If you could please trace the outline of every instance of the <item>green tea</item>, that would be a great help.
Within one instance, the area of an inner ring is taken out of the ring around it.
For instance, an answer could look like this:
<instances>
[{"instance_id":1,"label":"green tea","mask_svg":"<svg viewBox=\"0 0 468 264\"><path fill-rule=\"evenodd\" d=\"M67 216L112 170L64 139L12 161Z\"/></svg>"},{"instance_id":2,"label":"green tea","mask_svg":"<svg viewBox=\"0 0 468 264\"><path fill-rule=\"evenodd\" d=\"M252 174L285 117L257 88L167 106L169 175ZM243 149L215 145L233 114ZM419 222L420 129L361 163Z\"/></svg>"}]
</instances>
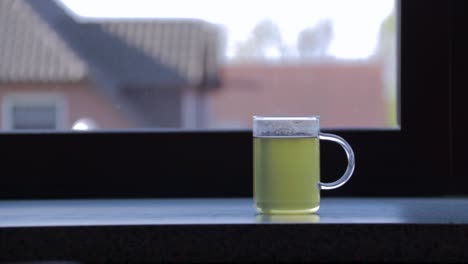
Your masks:
<instances>
[{"instance_id":1,"label":"green tea","mask_svg":"<svg viewBox=\"0 0 468 264\"><path fill-rule=\"evenodd\" d=\"M284 213L311 213L318 211L320 198L318 185L320 174L320 164L319 139L315 137L254 137L254 198L258 212L269 214Z\"/></svg>"}]
</instances>

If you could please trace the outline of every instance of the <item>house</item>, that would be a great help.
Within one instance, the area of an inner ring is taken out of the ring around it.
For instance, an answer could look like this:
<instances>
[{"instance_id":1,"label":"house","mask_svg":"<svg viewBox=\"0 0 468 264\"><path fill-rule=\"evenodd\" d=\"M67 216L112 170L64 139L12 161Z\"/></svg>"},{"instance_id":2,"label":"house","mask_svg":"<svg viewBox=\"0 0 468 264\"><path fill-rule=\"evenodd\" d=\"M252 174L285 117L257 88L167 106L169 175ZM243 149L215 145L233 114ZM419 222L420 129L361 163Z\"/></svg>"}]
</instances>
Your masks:
<instances>
[{"instance_id":1,"label":"house","mask_svg":"<svg viewBox=\"0 0 468 264\"><path fill-rule=\"evenodd\" d=\"M218 87L218 27L200 20L163 20L159 19L131 20L111 20L96 22L77 22L53 1L15 0L1 0L0 5L0 83L1 129L70 129L78 121L84 119L90 120L100 129L152 128L157 127L178 127L195 128L204 125L207 92Z\"/></svg>"},{"instance_id":2,"label":"house","mask_svg":"<svg viewBox=\"0 0 468 264\"><path fill-rule=\"evenodd\" d=\"M345 63L333 60L329 60L319 63L300 63L268 64L255 63L238 65L239 64L229 64L223 65L220 74L223 81L222 89L214 91L210 94L210 106L213 114L211 126L215 128L228 128L251 127L253 115L276 116L298 116L321 115L321 127L333 127L374 128L390 126L386 119L388 110L386 104L383 88L382 65L377 61L368 61Z\"/></svg>"}]
</instances>

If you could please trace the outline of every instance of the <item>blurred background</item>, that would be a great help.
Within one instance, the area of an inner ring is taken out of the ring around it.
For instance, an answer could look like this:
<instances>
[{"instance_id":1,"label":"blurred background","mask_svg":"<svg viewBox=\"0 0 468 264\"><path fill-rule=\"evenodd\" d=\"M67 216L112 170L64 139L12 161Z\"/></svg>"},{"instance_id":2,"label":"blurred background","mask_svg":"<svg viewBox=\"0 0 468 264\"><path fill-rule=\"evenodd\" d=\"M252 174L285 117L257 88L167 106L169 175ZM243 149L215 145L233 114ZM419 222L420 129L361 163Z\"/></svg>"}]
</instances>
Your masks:
<instances>
[{"instance_id":1,"label":"blurred background","mask_svg":"<svg viewBox=\"0 0 468 264\"><path fill-rule=\"evenodd\" d=\"M323 128L398 128L397 108L396 17L395 0L252 0L248 1L220 0L42 0L0 0L0 123L2 131L47 130L113 130L170 128L191 129L250 129L253 115L285 116L320 115Z\"/></svg>"}]
</instances>

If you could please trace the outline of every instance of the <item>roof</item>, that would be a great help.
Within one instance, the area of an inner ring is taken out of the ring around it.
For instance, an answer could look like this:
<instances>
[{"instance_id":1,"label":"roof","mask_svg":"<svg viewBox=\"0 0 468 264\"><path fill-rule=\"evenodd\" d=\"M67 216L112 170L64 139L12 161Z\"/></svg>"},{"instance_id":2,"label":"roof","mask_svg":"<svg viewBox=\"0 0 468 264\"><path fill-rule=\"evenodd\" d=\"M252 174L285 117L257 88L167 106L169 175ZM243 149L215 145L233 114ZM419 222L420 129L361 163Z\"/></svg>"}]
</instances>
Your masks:
<instances>
[{"instance_id":1,"label":"roof","mask_svg":"<svg viewBox=\"0 0 468 264\"><path fill-rule=\"evenodd\" d=\"M218 49L218 32L216 26L201 20L150 19L142 20L115 20L83 23L75 20L53 1L19 0L1 0L0 5L0 31L9 37L0 39L0 81L77 81L87 76L104 86L125 87L130 85L134 87L217 87Z\"/></svg>"},{"instance_id":2,"label":"roof","mask_svg":"<svg viewBox=\"0 0 468 264\"><path fill-rule=\"evenodd\" d=\"M168 65L176 70L178 74L187 78L192 83L204 83L206 78L210 78L217 74L218 64L218 29L215 25L199 20L153 19L140 19L136 20L112 20L99 23L103 30L118 37L131 46L142 51L154 60L159 60L163 65Z\"/></svg>"},{"instance_id":3,"label":"roof","mask_svg":"<svg viewBox=\"0 0 468 264\"><path fill-rule=\"evenodd\" d=\"M87 73L85 64L74 52L60 37L55 31L50 28L26 2L15 0L0 0L0 82L20 82L31 81L35 82L62 81L77 81L85 78Z\"/></svg>"}]
</instances>

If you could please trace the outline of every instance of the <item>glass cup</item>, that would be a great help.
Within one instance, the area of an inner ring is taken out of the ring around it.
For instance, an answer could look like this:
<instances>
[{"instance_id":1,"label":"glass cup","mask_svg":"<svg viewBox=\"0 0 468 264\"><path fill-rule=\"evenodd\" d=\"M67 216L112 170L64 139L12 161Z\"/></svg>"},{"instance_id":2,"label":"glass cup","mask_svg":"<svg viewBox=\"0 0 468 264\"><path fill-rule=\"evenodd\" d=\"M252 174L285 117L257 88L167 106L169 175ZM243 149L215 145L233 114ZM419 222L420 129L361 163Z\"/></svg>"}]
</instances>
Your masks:
<instances>
[{"instance_id":1,"label":"glass cup","mask_svg":"<svg viewBox=\"0 0 468 264\"><path fill-rule=\"evenodd\" d=\"M340 187L350 179L355 167L355 160L353 151L349 144L342 138L336 135L320 133L319 116L305 117L265 117L253 116L254 164L254 200L257 211L264 214L297 214L314 213L318 211L320 204L320 190L328 190ZM328 140L338 143L345 150L348 160L348 164L345 172L337 181L330 183L320 182L320 151L319 146L320 140Z\"/></svg>"}]
</instances>

